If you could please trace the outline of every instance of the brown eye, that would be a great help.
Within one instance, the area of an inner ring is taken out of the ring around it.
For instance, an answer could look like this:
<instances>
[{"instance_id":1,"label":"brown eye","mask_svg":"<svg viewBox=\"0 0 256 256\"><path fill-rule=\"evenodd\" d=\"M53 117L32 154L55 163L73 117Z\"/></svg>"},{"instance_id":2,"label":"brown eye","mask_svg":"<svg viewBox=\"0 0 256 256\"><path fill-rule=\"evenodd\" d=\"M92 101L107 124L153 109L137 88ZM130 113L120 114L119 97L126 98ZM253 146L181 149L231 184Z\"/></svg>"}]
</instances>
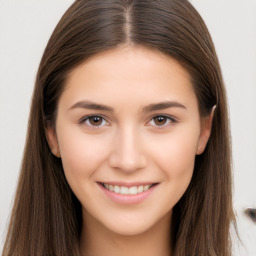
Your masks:
<instances>
[{"instance_id":1,"label":"brown eye","mask_svg":"<svg viewBox=\"0 0 256 256\"><path fill-rule=\"evenodd\" d=\"M108 124L107 123L105 119L103 117L99 116L91 116L87 117L84 121L86 125L94 127L98 127L104 125Z\"/></svg>"},{"instance_id":2,"label":"brown eye","mask_svg":"<svg viewBox=\"0 0 256 256\"><path fill-rule=\"evenodd\" d=\"M159 115L157 116L155 116L150 120L149 125L154 126L158 128L164 128L166 126L174 124L178 121L177 120L171 116Z\"/></svg>"},{"instance_id":3,"label":"brown eye","mask_svg":"<svg viewBox=\"0 0 256 256\"><path fill-rule=\"evenodd\" d=\"M160 126L165 125L168 119L167 117L163 116L158 116L153 118L154 122L157 126Z\"/></svg>"},{"instance_id":4,"label":"brown eye","mask_svg":"<svg viewBox=\"0 0 256 256\"><path fill-rule=\"evenodd\" d=\"M90 124L96 126L97 126L101 125L102 121L102 118L98 116L92 116L94 117L90 117L89 120Z\"/></svg>"}]
</instances>

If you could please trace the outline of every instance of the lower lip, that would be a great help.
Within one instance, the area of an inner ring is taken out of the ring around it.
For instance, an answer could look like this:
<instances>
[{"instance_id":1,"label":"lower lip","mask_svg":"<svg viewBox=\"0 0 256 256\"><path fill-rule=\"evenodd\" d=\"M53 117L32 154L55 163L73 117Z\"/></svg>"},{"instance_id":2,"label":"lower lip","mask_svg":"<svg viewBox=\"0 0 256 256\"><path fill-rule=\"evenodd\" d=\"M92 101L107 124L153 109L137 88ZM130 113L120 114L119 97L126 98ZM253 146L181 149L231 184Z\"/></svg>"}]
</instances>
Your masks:
<instances>
[{"instance_id":1,"label":"lower lip","mask_svg":"<svg viewBox=\"0 0 256 256\"><path fill-rule=\"evenodd\" d=\"M142 202L148 198L152 193L158 185L158 184L155 185L146 191L135 195L124 195L113 192L105 188L102 184L98 183L99 186L103 191L107 197L108 197L115 202L121 204L138 204Z\"/></svg>"}]
</instances>

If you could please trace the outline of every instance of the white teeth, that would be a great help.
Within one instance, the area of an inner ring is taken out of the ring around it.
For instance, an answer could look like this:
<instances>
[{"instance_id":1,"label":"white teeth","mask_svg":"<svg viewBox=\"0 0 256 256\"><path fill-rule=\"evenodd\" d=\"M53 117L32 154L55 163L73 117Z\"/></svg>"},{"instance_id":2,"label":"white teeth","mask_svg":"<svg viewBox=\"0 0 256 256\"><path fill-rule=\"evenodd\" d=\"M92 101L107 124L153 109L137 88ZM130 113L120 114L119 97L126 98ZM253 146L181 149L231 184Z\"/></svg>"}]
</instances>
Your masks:
<instances>
[{"instance_id":1,"label":"white teeth","mask_svg":"<svg viewBox=\"0 0 256 256\"><path fill-rule=\"evenodd\" d=\"M130 195L134 195L138 193L138 190L136 186L132 187L129 188L129 193Z\"/></svg>"},{"instance_id":2,"label":"white teeth","mask_svg":"<svg viewBox=\"0 0 256 256\"><path fill-rule=\"evenodd\" d=\"M149 189L150 185L146 185L145 187L144 185L144 189L143 187L144 191L145 191Z\"/></svg>"},{"instance_id":3,"label":"white teeth","mask_svg":"<svg viewBox=\"0 0 256 256\"><path fill-rule=\"evenodd\" d=\"M115 193L119 193L120 191L120 187L118 186L114 186L114 191Z\"/></svg>"},{"instance_id":4,"label":"white teeth","mask_svg":"<svg viewBox=\"0 0 256 256\"><path fill-rule=\"evenodd\" d=\"M130 188L123 186L119 187L121 186L107 184L103 184L105 188L113 192L124 195L135 195L144 192L148 190L153 186L151 185L144 185L129 187Z\"/></svg>"},{"instance_id":5,"label":"white teeth","mask_svg":"<svg viewBox=\"0 0 256 256\"><path fill-rule=\"evenodd\" d=\"M144 188L143 186L139 186L138 189L137 193L138 192L139 193L143 192Z\"/></svg>"},{"instance_id":6,"label":"white teeth","mask_svg":"<svg viewBox=\"0 0 256 256\"><path fill-rule=\"evenodd\" d=\"M124 187L122 186L120 190L120 194L128 194L129 188L128 187Z\"/></svg>"}]
</instances>

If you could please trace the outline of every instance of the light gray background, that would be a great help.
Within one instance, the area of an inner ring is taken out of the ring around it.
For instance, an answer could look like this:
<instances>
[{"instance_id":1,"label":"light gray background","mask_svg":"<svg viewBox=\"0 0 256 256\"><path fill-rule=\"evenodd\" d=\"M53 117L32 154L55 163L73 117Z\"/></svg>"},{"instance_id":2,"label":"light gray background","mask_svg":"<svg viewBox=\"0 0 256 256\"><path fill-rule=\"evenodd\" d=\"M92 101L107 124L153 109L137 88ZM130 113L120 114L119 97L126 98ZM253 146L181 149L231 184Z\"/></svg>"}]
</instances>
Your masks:
<instances>
[{"instance_id":1,"label":"light gray background","mask_svg":"<svg viewBox=\"0 0 256 256\"><path fill-rule=\"evenodd\" d=\"M229 101L234 163L234 205L238 219L238 227L244 247L235 247L234 256L256 256L256 225L242 214L246 207L256 207L256 0L191 0L204 19L213 38L220 61L227 90ZM43 50L56 24L64 12L73 1L69 0L0 0L0 242L0 253L12 201L16 186L25 139L30 102L35 76Z\"/></svg>"}]
</instances>

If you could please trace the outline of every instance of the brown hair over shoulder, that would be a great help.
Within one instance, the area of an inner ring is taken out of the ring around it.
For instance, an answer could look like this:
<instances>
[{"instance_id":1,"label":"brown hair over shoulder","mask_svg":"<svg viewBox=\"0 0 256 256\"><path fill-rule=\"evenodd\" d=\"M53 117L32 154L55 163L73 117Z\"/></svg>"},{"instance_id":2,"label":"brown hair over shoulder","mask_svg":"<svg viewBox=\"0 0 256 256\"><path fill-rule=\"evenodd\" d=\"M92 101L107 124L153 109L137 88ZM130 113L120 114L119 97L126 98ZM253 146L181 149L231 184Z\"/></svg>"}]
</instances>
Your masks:
<instances>
[{"instance_id":1,"label":"brown hair over shoulder","mask_svg":"<svg viewBox=\"0 0 256 256\"><path fill-rule=\"evenodd\" d=\"M201 17L191 4L186 0L76 0L63 16L56 27L47 45L40 64L35 84L28 127L28 132L20 176L8 232L2 255L79 255L79 240L82 224L81 205L71 190L66 180L60 160L52 155L47 142L44 129L46 122L50 122L54 125L57 109L58 100L64 88L66 79L71 71L86 59L100 52L115 48L124 44L141 45L154 49L174 58L189 72L198 103L201 116L208 116L216 104L215 114L213 120L211 136L204 153L196 157L194 172L191 182L186 192L173 209L172 230L172 240L173 255L178 256L197 255L226 256L231 255L230 225L235 222L232 205L232 181L230 139L226 95L219 64L211 37Z\"/></svg>"}]
</instances>

